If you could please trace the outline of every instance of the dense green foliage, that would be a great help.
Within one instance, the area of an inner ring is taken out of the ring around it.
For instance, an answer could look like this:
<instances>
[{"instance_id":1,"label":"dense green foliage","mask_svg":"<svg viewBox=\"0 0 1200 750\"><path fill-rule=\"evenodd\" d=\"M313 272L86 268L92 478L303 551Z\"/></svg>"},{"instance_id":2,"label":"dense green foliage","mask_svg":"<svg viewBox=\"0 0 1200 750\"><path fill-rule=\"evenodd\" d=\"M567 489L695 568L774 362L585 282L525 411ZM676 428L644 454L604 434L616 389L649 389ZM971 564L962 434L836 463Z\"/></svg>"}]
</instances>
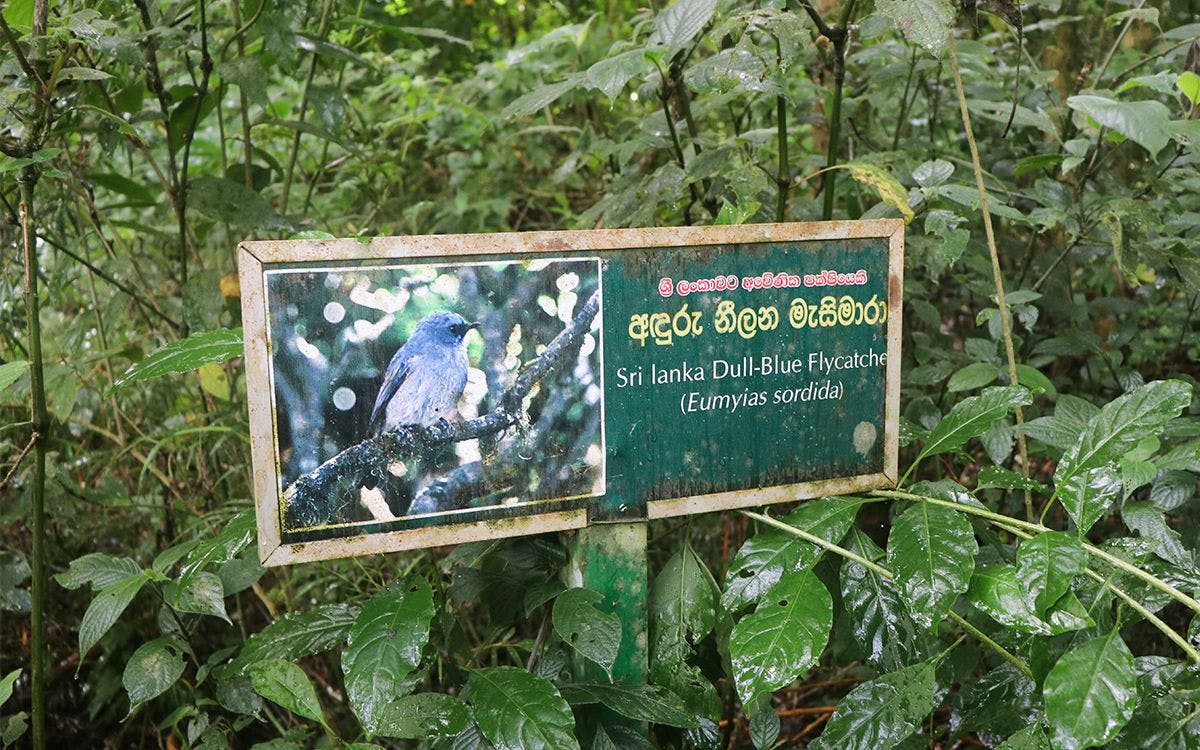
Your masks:
<instances>
[{"instance_id":1,"label":"dense green foliage","mask_svg":"<svg viewBox=\"0 0 1200 750\"><path fill-rule=\"evenodd\" d=\"M9 0L0 27L0 249L0 744L29 744L39 711L62 746L165 747L711 748L811 744L828 750L971 746L1015 748L1200 748L1200 515L1195 497L1200 466L1200 173L1196 172L1200 62L1195 2L1045 0L956 4L950 0L791 3L678 0L672 4L427 3L398 0L90 0ZM264 570L255 548L235 250L242 239L845 219L907 218L901 485L897 491L807 501L796 508L651 525L650 686L609 684L621 629L598 594L559 583L566 543L556 535ZM45 637L31 611L45 560ZM31 682L31 662L45 658L44 684Z\"/></svg>"}]
</instances>

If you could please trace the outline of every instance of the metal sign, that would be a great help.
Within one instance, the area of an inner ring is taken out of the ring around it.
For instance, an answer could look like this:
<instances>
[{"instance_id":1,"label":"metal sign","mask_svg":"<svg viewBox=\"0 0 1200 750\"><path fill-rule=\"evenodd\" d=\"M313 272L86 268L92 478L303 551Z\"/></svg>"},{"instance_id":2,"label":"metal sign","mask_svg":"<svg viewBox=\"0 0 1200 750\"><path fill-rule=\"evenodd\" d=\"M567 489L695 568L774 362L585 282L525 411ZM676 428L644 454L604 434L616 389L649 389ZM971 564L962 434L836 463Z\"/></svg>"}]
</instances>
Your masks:
<instances>
[{"instance_id":1,"label":"metal sign","mask_svg":"<svg viewBox=\"0 0 1200 750\"><path fill-rule=\"evenodd\" d=\"M267 565L397 550L773 503L892 485L897 476L899 360L903 223L895 220L503 234L247 242L239 253L260 554Z\"/></svg>"}]
</instances>

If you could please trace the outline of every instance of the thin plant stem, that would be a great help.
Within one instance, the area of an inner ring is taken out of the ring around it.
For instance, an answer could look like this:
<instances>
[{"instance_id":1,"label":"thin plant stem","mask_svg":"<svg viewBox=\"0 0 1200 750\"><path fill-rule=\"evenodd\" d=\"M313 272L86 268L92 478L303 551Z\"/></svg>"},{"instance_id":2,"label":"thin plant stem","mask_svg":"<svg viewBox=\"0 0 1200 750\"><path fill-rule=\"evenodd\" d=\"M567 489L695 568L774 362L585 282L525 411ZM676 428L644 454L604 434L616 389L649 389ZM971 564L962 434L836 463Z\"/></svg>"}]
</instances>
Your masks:
<instances>
[{"instance_id":1,"label":"thin plant stem","mask_svg":"<svg viewBox=\"0 0 1200 750\"><path fill-rule=\"evenodd\" d=\"M302 135L302 131L298 127L294 134L286 171L281 201L281 213L286 214L292 182ZM297 119L299 123L303 124L308 108L311 88L315 76L320 54L318 50L314 50L302 93L300 107ZM333 4L333 0L325 0L318 28L317 38L323 40L326 34Z\"/></svg>"},{"instance_id":2,"label":"thin plant stem","mask_svg":"<svg viewBox=\"0 0 1200 750\"><path fill-rule=\"evenodd\" d=\"M826 165L827 169L836 165L840 157L841 113L845 79L845 64L846 48L849 36L847 31L857 0L849 0L845 5L840 23L831 39L834 49L834 95L832 109L828 119L829 136ZM822 218L827 221L832 219L835 195L836 171L831 171L826 177L823 188L824 192Z\"/></svg>"},{"instance_id":3,"label":"thin plant stem","mask_svg":"<svg viewBox=\"0 0 1200 750\"><path fill-rule=\"evenodd\" d=\"M950 33L948 47L952 73L965 133L969 146L990 258L1010 381L1013 386L1018 384L1015 351L1011 327L1011 320L1007 303L1003 278L995 236L988 204L988 194L984 181L983 172L966 100L957 53L955 35ZM1017 426L1018 451L1021 463L1021 472L1025 478L1029 478L1029 464L1027 443L1023 432L1019 429L1024 421L1023 409L1018 405L1014 410ZM1024 501L1027 521L1033 521L1034 515L1031 492L1027 488L1024 492Z\"/></svg>"},{"instance_id":4,"label":"thin plant stem","mask_svg":"<svg viewBox=\"0 0 1200 750\"><path fill-rule=\"evenodd\" d=\"M776 98L776 108L778 147L778 168L775 176L777 188L776 222L782 222L786 220L788 201L791 183L790 164L788 148L788 132L786 100L781 92ZM783 61L780 41L776 36L775 43L777 58L777 64L782 66ZM780 86L784 85L781 79Z\"/></svg>"},{"instance_id":5,"label":"thin plant stem","mask_svg":"<svg viewBox=\"0 0 1200 750\"><path fill-rule=\"evenodd\" d=\"M1148 609L1122 589L1089 568L1085 568L1083 572L1090 578L1108 588L1126 604L1146 619L1171 640L1195 662L1200 665L1200 652L1189 644L1185 639Z\"/></svg>"},{"instance_id":6,"label":"thin plant stem","mask_svg":"<svg viewBox=\"0 0 1200 750\"><path fill-rule=\"evenodd\" d=\"M951 609L948 613L949 618L977 639L995 651L1027 677L1033 678L1032 670L1025 662L999 644Z\"/></svg>"},{"instance_id":7,"label":"thin plant stem","mask_svg":"<svg viewBox=\"0 0 1200 750\"><path fill-rule=\"evenodd\" d=\"M45 500L47 442L51 427L46 401L39 309L36 241L31 223L34 187L38 174L32 165L23 169L20 181L21 202L19 206L24 266L24 290L29 344L32 436L35 460L33 481L30 490L32 508L30 524L32 538L30 652L32 707L32 731L33 745L36 750L46 750L46 631L45 627L46 577L45 559L46 555Z\"/></svg>"}]
</instances>

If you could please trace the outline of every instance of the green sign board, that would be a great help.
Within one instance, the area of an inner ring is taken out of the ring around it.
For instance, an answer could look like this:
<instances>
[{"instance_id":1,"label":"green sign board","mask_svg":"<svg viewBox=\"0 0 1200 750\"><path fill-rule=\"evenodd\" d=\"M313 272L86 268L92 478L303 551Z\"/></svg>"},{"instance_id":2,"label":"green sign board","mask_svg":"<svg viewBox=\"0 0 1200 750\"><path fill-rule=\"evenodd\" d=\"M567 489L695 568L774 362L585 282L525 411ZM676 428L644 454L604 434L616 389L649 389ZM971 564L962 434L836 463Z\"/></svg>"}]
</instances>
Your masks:
<instances>
[{"instance_id":1,"label":"green sign board","mask_svg":"<svg viewBox=\"0 0 1200 750\"><path fill-rule=\"evenodd\" d=\"M275 564L766 504L890 485L896 477L903 224L887 221L481 235L245 243L240 253L260 546L265 563Z\"/></svg>"}]
</instances>

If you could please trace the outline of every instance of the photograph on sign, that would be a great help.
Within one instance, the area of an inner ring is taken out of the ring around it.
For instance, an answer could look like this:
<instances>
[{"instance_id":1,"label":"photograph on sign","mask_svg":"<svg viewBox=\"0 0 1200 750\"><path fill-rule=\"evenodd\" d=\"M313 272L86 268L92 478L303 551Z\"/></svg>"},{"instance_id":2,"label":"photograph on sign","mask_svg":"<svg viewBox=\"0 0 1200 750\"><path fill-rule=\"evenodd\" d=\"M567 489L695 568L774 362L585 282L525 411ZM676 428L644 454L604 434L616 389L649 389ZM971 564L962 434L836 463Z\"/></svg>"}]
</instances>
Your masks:
<instances>
[{"instance_id":1,"label":"photograph on sign","mask_svg":"<svg viewBox=\"0 0 1200 750\"><path fill-rule=\"evenodd\" d=\"M260 549L267 564L403 549L769 504L894 485L897 473L899 358L903 224L895 219L852 222L470 235L245 243L240 255Z\"/></svg>"},{"instance_id":2,"label":"photograph on sign","mask_svg":"<svg viewBox=\"0 0 1200 750\"><path fill-rule=\"evenodd\" d=\"M276 454L281 541L327 539L526 515L564 507L581 498L604 493L604 468L598 262L595 258L428 264L370 264L359 261L267 269L263 274ZM467 440L422 444L422 428L451 431L502 408L519 410L525 422L514 427L504 422ZM403 433L413 449L373 462L362 450L387 433ZM552 353L554 372L528 385L517 382L517 374L545 355L549 345L566 332L571 336Z\"/></svg>"}]
</instances>

